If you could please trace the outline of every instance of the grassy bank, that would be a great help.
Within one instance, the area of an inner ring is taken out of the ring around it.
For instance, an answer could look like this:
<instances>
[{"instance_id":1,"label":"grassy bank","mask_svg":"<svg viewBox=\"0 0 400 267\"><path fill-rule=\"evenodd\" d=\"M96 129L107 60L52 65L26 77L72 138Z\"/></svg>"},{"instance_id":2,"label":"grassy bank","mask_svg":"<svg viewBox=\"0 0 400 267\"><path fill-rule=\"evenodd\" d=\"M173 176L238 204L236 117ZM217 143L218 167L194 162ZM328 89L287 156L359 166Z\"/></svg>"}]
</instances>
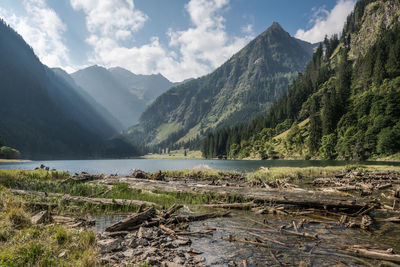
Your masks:
<instances>
[{"instance_id":1,"label":"grassy bank","mask_svg":"<svg viewBox=\"0 0 400 267\"><path fill-rule=\"evenodd\" d=\"M70 194L68 195L96 198L121 199L138 200L152 202L166 208L176 203L183 204L206 204L213 200L227 202L235 201L234 197L226 199L227 198L211 194L194 194L174 192L166 192L148 191L130 188L127 184L122 183L110 186L93 183L68 181L69 176L68 172L37 170L32 171L14 170L0 170L0 184L8 188L53 193ZM57 205L57 212L71 212L83 214L88 214L110 212L125 212L137 210L136 206L122 207L117 205L113 206L102 207L97 205L87 204L83 205L79 204L73 204L54 198L29 197L26 201L37 201L35 202L48 201ZM219 172L208 172L194 171L189 175L203 175L204 178L212 173L216 178ZM177 171L174 175L184 175L187 171Z\"/></svg>"},{"instance_id":2,"label":"grassy bank","mask_svg":"<svg viewBox=\"0 0 400 267\"><path fill-rule=\"evenodd\" d=\"M59 225L32 225L30 219L33 212L24 205L25 199L10 194L5 187L0 186L0 266L94 266L99 263L97 258L98 254L95 245L95 234L91 231L75 231Z\"/></svg>"},{"instance_id":3,"label":"grassy bank","mask_svg":"<svg viewBox=\"0 0 400 267\"><path fill-rule=\"evenodd\" d=\"M11 159L0 159L0 163L8 163L23 162L28 162L31 160L27 160Z\"/></svg>"}]
</instances>

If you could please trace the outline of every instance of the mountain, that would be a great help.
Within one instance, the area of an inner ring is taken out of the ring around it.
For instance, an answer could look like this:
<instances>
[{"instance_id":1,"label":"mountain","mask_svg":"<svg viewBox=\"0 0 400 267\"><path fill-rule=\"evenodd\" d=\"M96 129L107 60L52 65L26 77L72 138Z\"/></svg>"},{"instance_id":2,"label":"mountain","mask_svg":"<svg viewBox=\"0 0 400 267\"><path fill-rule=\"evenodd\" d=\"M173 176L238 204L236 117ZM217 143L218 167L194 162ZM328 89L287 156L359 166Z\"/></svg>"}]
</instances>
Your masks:
<instances>
[{"instance_id":1,"label":"mountain","mask_svg":"<svg viewBox=\"0 0 400 267\"><path fill-rule=\"evenodd\" d=\"M257 117L249 123L219 130L209 135L205 140L202 147L203 155L209 158L218 157L241 158L313 158L357 160L386 157L396 158L400 149L400 4L398 0L361 0L356 3L355 9L348 18L340 38L336 35L326 40L316 51L304 74L299 76L290 87L287 93L278 99L267 113Z\"/></svg>"},{"instance_id":2,"label":"mountain","mask_svg":"<svg viewBox=\"0 0 400 267\"><path fill-rule=\"evenodd\" d=\"M121 130L123 127L119 120L113 116L110 112L101 105L94 100L88 93L79 86L78 86L70 75L62 69L60 68L52 68L53 72L60 78L64 80L68 85L69 86L74 89L76 93L78 93L80 97L84 99L90 106L93 109L105 119L109 126L110 125L117 132Z\"/></svg>"},{"instance_id":3,"label":"mountain","mask_svg":"<svg viewBox=\"0 0 400 267\"><path fill-rule=\"evenodd\" d=\"M149 104L153 101L160 95L166 91L173 86L179 84L171 82L161 74L153 75L138 75L131 72L125 69L118 67L113 68L108 69L116 79L126 88L140 99L145 101L146 104Z\"/></svg>"},{"instance_id":4,"label":"mountain","mask_svg":"<svg viewBox=\"0 0 400 267\"><path fill-rule=\"evenodd\" d=\"M118 130L123 130L136 123L142 113L151 102L158 96L174 85L174 84L160 74L156 75L137 75L125 69L119 67L108 69L98 66L92 66L76 72L70 75L76 84L88 95L105 108L113 117L118 119L118 123L122 126Z\"/></svg>"},{"instance_id":5,"label":"mountain","mask_svg":"<svg viewBox=\"0 0 400 267\"><path fill-rule=\"evenodd\" d=\"M119 149L115 146L117 141L108 142L104 141L109 137L117 133L98 112L71 86L50 69L41 63L32 50L22 37L0 20L0 110L0 134L5 144L21 151L23 157L35 159L40 158L80 158L104 156L109 151L114 152Z\"/></svg>"},{"instance_id":6,"label":"mountain","mask_svg":"<svg viewBox=\"0 0 400 267\"><path fill-rule=\"evenodd\" d=\"M211 130L236 123L247 121L255 115L268 109L274 100L285 92L289 83L296 77L299 72L303 71L313 52L313 45L296 39L290 36L277 22L271 26L211 74L187 82L171 89L157 98L146 110L142 115L138 124L125 131L125 136L138 143L142 142L153 145L170 146L179 143L189 142L198 139Z\"/></svg>"}]
</instances>

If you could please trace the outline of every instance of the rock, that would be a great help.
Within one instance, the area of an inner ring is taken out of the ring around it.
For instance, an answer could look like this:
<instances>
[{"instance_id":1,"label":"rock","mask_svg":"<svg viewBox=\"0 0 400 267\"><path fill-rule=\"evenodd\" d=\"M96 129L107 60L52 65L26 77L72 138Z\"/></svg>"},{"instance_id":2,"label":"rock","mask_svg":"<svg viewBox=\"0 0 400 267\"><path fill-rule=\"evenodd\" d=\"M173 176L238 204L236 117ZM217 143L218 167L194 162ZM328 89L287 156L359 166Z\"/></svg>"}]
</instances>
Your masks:
<instances>
[{"instance_id":1,"label":"rock","mask_svg":"<svg viewBox=\"0 0 400 267\"><path fill-rule=\"evenodd\" d=\"M127 258L132 258L134 256L134 252L136 252L132 249L127 249L126 251L122 252L122 255Z\"/></svg>"},{"instance_id":2,"label":"rock","mask_svg":"<svg viewBox=\"0 0 400 267\"><path fill-rule=\"evenodd\" d=\"M147 173L139 169L135 169L133 173L132 174L133 177L136 178L143 179L147 179L149 178L147 174L145 174Z\"/></svg>"},{"instance_id":3,"label":"rock","mask_svg":"<svg viewBox=\"0 0 400 267\"><path fill-rule=\"evenodd\" d=\"M53 219L50 213L46 210L44 211L42 211L34 215L31 219L32 224L37 224L53 222Z\"/></svg>"},{"instance_id":4,"label":"rock","mask_svg":"<svg viewBox=\"0 0 400 267\"><path fill-rule=\"evenodd\" d=\"M177 248L178 246L178 245L172 242L169 242L162 244L161 247L166 248Z\"/></svg>"},{"instance_id":5,"label":"rock","mask_svg":"<svg viewBox=\"0 0 400 267\"><path fill-rule=\"evenodd\" d=\"M118 250L120 247L121 240L119 239L105 239L97 242L98 245L100 249L100 253L103 254L113 251Z\"/></svg>"},{"instance_id":6,"label":"rock","mask_svg":"<svg viewBox=\"0 0 400 267\"><path fill-rule=\"evenodd\" d=\"M148 246L149 245L149 241L148 241L145 239L140 239L136 241L138 246Z\"/></svg>"},{"instance_id":7,"label":"rock","mask_svg":"<svg viewBox=\"0 0 400 267\"><path fill-rule=\"evenodd\" d=\"M183 265L172 262L162 262L161 266L164 267L183 267Z\"/></svg>"},{"instance_id":8,"label":"rock","mask_svg":"<svg viewBox=\"0 0 400 267\"><path fill-rule=\"evenodd\" d=\"M174 263L179 264L184 264L185 260L184 261L181 257L177 256L173 259L173 261Z\"/></svg>"},{"instance_id":9,"label":"rock","mask_svg":"<svg viewBox=\"0 0 400 267\"><path fill-rule=\"evenodd\" d=\"M195 256L194 261L196 264L201 263L206 261L205 257L196 257Z\"/></svg>"},{"instance_id":10,"label":"rock","mask_svg":"<svg viewBox=\"0 0 400 267\"><path fill-rule=\"evenodd\" d=\"M136 248L138 245L136 238L131 238L133 239L129 240L127 245L129 246L127 247Z\"/></svg>"},{"instance_id":11,"label":"rock","mask_svg":"<svg viewBox=\"0 0 400 267\"><path fill-rule=\"evenodd\" d=\"M147 229L143 227L140 227L137 233L137 238L140 239L144 238L147 239L152 239L153 237L153 231L151 229Z\"/></svg>"},{"instance_id":12,"label":"rock","mask_svg":"<svg viewBox=\"0 0 400 267\"><path fill-rule=\"evenodd\" d=\"M141 260L145 261L145 260L149 258L153 258L155 256L157 249L152 247L151 247L147 249L143 252L143 253L141 257Z\"/></svg>"},{"instance_id":13,"label":"rock","mask_svg":"<svg viewBox=\"0 0 400 267\"><path fill-rule=\"evenodd\" d=\"M191 242L189 238L184 238L186 239L179 239L175 240L172 242L176 247L181 246L189 245Z\"/></svg>"}]
</instances>

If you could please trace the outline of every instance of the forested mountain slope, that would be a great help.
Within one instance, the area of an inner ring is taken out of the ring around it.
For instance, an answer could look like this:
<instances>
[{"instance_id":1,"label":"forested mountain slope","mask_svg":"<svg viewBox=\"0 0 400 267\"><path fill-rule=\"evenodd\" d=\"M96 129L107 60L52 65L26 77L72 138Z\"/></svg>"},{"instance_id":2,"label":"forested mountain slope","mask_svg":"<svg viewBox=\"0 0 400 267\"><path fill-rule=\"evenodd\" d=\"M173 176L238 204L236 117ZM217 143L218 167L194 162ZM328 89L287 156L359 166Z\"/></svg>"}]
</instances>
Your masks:
<instances>
[{"instance_id":1,"label":"forested mountain slope","mask_svg":"<svg viewBox=\"0 0 400 267\"><path fill-rule=\"evenodd\" d=\"M359 0L354 10L348 18L340 39L334 36L316 51L304 74L299 76L291 85L288 92L276 101L267 113L254 119L251 123L223 129L207 136L202 149L204 157L219 157L242 158L247 157L264 158L333 158L357 160L391 155L400 152L400 3L396 0Z\"/></svg>"},{"instance_id":2,"label":"forested mountain slope","mask_svg":"<svg viewBox=\"0 0 400 267\"><path fill-rule=\"evenodd\" d=\"M135 142L168 147L183 143L187 144L202 137L211 130L239 122L247 121L255 115L268 109L272 102L286 91L289 82L295 78L299 72L303 71L313 52L313 45L296 39L290 36L278 23L274 24L245 47L220 67L210 74L170 89L155 100L141 116L139 124L134 126L125 132L125 135Z\"/></svg>"},{"instance_id":3,"label":"forested mountain slope","mask_svg":"<svg viewBox=\"0 0 400 267\"><path fill-rule=\"evenodd\" d=\"M115 130L104 120L100 114L67 83L39 61L31 48L25 42L22 37L2 21L0 23L0 134L5 144L21 151L23 158L78 158L106 156L108 148L114 153L118 142L106 143L105 139L115 134Z\"/></svg>"}]
</instances>

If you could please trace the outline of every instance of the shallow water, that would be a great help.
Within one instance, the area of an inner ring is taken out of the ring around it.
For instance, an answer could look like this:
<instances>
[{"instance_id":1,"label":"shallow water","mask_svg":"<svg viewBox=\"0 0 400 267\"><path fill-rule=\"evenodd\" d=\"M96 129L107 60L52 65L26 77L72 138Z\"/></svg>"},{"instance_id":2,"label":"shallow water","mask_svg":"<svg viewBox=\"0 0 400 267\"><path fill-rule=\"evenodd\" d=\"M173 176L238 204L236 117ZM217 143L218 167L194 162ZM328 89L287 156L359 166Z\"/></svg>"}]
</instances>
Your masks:
<instances>
[{"instance_id":1,"label":"shallow water","mask_svg":"<svg viewBox=\"0 0 400 267\"><path fill-rule=\"evenodd\" d=\"M396 253L400 252L400 225L391 223L376 223L372 231L345 228L332 221L321 224L306 224L299 231L316 234L321 238L317 240L280 233L267 232L267 228L252 221L264 222L275 230L279 230L279 226L290 225L294 221L298 223L305 216L296 216L258 215L252 212L240 211L233 211L232 216L228 217L211 219L204 221L194 222L189 225L189 230L193 232L199 231L203 232L212 228L216 229L212 235L194 236L190 237L192 241L191 247L203 252L200 256L206 259L205 264L209 266L227 266L229 262L235 262L239 266L243 266L243 261L246 261L247 266L280 266L278 261L284 266L298 266L302 261L307 266L331 266L342 263L351 266L373 266L379 261L355 257L338 249L345 245L367 245L381 249L393 248ZM273 240L284 243L284 246L268 241L266 247L238 242L231 242L225 239L230 235L250 240L258 239L250 233ZM103 231L109 225L123 219L124 215L108 216L92 216L96 221L95 231ZM200 209L204 212L209 210Z\"/></svg>"},{"instance_id":2,"label":"shallow water","mask_svg":"<svg viewBox=\"0 0 400 267\"><path fill-rule=\"evenodd\" d=\"M94 174L102 173L107 174L129 175L133 169L141 169L145 171L171 170L178 169L191 169L197 166L206 165L212 169L221 170L248 171L252 171L258 169L262 166L267 167L296 167L325 166L342 166L355 162L341 161L328 161L284 160L256 160L252 161L246 160L214 160L192 159L128 159L114 160L111 159L107 160L65 160L43 161L18 162L14 163L0 163L0 168L5 169L33 169L43 164L48 167L73 173L79 173L83 171ZM358 163L370 165L372 164L381 165L393 165L400 166L400 162L377 162L370 161Z\"/></svg>"},{"instance_id":3,"label":"shallow water","mask_svg":"<svg viewBox=\"0 0 400 267\"><path fill-rule=\"evenodd\" d=\"M319 235L320 241L281 233L271 233L265 230L266 228L251 221L251 219L261 222L266 221L266 224L279 231L279 226L290 225L294 221L298 222L304 217L299 217L268 215L256 215L252 213L235 211L233 216L229 218L218 218L202 222L195 222L190 225L190 231L199 231L211 226L217 229L212 236L200 237L192 237L192 247L204 252L201 256L206 257L206 265L217 266L226 266L231 261L242 263L245 259L248 266L279 266L278 260L283 266L299 266L299 262L304 262L306 266L331 266L342 263L352 266L364 266L368 263L374 263L373 260L354 257L340 250L339 247L346 245L368 245L382 249L393 248L395 252L400 252L400 225L393 224L377 225L378 228L389 227L390 231L383 233L379 231L370 232L359 229L351 229L340 226L333 222L322 224L307 224L300 231ZM249 233L257 234L264 237L284 243L284 246L267 241L267 248L255 245L224 240L230 235L251 240L258 239Z\"/></svg>"}]
</instances>

